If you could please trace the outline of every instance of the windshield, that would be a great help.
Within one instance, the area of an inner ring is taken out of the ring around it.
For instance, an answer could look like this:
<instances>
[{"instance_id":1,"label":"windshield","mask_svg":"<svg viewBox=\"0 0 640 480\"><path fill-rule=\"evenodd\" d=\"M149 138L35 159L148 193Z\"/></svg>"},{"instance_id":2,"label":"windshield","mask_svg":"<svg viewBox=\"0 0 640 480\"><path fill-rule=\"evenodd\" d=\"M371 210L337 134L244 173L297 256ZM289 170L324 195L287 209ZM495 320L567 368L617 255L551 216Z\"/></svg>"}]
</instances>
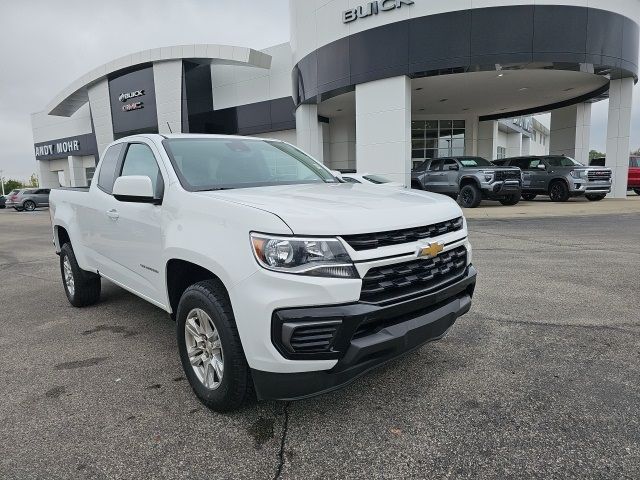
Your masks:
<instances>
[{"instance_id":1,"label":"windshield","mask_svg":"<svg viewBox=\"0 0 640 480\"><path fill-rule=\"evenodd\" d=\"M491 162L481 157L458 157L460 164L464 167L489 167L494 165Z\"/></svg>"},{"instance_id":2,"label":"windshield","mask_svg":"<svg viewBox=\"0 0 640 480\"><path fill-rule=\"evenodd\" d=\"M314 160L297 149L283 142L230 138L175 138L163 140L163 143L183 187L191 191L200 191L278 185L316 183L339 183L336 179L324 168Z\"/></svg>"},{"instance_id":3,"label":"windshield","mask_svg":"<svg viewBox=\"0 0 640 480\"><path fill-rule=\"evenodd\" d=\"M376 175L367 175L363 176L363 178L368 181L375 184L381 184L390 183L390 180L384 177Z\"/></svg>"},{"instance_id":4,"label":"windshield","mask_svg":"<svg viewBox=\"0 0 640 480\"><path fill-rule=\"evenodd\" d=\"M580 166L584 166L584 165L569 157L549 157L545 159L550 167L567 167Z\"/></svg>"}]
</instances>

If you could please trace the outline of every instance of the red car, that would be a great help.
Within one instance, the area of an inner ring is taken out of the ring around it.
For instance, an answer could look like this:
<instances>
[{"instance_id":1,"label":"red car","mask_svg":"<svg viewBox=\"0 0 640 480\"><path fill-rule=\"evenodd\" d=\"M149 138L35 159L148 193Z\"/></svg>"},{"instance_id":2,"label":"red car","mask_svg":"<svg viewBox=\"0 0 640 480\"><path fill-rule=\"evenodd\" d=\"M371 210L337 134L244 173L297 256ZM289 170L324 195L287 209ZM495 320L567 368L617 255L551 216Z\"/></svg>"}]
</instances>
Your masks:
<instances>
[{"instance_id":1,"label":"red car","mask_svg":"<svg viewBox=\"0 0 640 480\"><path fill-rule=\"evenodd\" d=\"M630 156L629 163L628 178L627 189L632 190L638 195L640 195L640 156ZM590 161L590 166L598 166L605 167L605 158L596 158Z\"/></svg>"},{"instance_id":2,"label":"red car","mask_svg":"<svg viewBox=\"0 0 640 480\"><path fill-rule=\"evenodd\" d=\"M633 190L638 195L640 195L640 156L632 156L630 158L628 180L628 184L627 188Z\"/></svg>"}]
</instances>

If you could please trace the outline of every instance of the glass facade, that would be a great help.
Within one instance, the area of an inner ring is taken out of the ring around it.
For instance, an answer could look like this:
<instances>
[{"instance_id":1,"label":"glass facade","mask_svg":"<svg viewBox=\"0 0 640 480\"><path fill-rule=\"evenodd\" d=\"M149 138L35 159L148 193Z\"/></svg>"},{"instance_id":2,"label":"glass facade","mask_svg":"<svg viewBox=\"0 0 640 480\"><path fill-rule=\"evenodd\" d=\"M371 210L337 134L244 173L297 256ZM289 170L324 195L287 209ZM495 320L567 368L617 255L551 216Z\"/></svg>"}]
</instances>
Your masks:
<instances>
[{"instance_id":1,"label":"glass facade","mask_svg":"<svg viewBox=\"0 0 640 480\"><path fill-rule=\"evenodd\" d=\"M465 120L414 120L412 123L412 160L414 164L418 164L426 159L460 155L464 155L465 139Z\"/></svg>"}]
</instances>

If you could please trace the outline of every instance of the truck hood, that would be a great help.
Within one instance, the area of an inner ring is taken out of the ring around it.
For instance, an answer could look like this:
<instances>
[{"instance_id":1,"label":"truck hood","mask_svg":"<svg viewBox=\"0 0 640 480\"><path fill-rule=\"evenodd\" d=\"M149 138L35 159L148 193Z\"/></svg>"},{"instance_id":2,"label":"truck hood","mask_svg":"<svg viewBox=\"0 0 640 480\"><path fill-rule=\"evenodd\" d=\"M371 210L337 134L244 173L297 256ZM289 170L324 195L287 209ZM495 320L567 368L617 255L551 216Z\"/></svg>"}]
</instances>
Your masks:
<instances>
[{"instance_id":1,"label":"truck hood","mask_svg":"<svg viewBox=\"0 0 640 480\"><path fill-rule=\"evenodd\" d=\"M210 192L198 192L198 195L215 198L259 209L275 214L287 224L295 235L344 235L387 231L437 223L462 216L461 208L449 197L422 191L355 184L308 184L306 185L286 185L238 189Z\"/></svg>"}]
</instances>

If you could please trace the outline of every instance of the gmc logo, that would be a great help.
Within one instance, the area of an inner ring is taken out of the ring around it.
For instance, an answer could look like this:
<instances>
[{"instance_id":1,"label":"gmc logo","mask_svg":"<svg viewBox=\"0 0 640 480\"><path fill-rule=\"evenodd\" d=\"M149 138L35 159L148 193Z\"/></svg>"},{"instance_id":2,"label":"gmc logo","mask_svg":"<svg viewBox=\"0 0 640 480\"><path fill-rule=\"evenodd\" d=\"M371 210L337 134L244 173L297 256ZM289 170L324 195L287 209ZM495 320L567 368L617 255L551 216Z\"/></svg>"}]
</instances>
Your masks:
<instances>
[{"instance_id":1,"label":"gmc logo","mask_svg":"<svg viewBox=\"0 0 640 480\"><path fill-rule=\"evenodd\" d=\"M122 110L125 112L136 110L144 108L144 106L143 102L132 102L134 103L127 104L122 107Z\"/></svg>"}]
</instances>

